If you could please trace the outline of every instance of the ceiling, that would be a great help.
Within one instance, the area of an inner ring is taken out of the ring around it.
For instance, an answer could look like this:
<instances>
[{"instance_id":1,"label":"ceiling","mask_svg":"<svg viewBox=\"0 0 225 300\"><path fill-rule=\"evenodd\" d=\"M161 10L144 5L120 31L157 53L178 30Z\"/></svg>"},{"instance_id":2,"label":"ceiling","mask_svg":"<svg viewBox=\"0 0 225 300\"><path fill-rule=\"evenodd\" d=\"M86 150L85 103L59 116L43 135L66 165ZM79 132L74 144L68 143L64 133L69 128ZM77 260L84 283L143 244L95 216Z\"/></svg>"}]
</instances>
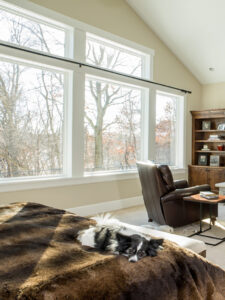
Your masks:
<instances>
[{"instance_id":1,"label":"ceiling","mask_svg":"<svg viewBox=\"0 0 225 300\"><path fill-rule=\"evenodd\" d=\"M195 76L202 84L225 82L225 0L126 0L136 12L183 63ZM209 68L214 68L214 71L210 71Z\"/></svg>"}]
</instances>

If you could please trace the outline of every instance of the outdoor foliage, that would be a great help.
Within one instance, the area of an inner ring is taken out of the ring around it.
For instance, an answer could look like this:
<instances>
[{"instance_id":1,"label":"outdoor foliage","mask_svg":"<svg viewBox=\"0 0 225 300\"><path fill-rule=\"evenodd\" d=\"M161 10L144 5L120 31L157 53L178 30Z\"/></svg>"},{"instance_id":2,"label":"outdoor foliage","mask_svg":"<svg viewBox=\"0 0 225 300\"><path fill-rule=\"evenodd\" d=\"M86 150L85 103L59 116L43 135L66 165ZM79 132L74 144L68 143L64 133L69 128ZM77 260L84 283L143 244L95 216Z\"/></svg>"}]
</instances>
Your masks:
<instances>
[{"instance_id":1,"label":"outdoor foliage","mask_svg":"<svg viewBox=\"0 0 225 300\"><path fill-rule=\"evenodd\" d=\"M58 73L31 67L18 63L2 60L0 63L0 177L11 177L41 175L57 174L62 172L62 162L63 98L63 85L64 79L62 74ZM8 32L8 41L50 52L52 47L53 39L48 40L48 36L53 34L49 28L21 17L15 17L8 13L0 12L0 25L4 25ZM54 39L56 45L60 46L61 42Z\"/></svg>"}]
</instances>

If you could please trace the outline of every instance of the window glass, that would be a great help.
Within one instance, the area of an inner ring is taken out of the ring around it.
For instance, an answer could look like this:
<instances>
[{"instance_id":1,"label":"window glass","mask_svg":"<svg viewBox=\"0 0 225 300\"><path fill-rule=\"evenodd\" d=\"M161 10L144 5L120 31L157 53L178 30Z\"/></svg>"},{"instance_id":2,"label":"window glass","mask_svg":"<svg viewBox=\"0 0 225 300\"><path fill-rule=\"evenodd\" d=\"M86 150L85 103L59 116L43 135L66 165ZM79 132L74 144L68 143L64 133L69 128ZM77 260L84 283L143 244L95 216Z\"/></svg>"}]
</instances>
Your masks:
<instances>
[{"instance_id":1,"label":"window glass","mask_svg":"<svg viewBox=\"0 0 225 300\"><path fill-rule=\"evenodd\" d=\"M53 54L64 56L65 31L54 27L54 26L45 25L38 21L33 20L4 10L0 6L0 40L1 40L23 46Z\"/></svg>"},{"instance_id":2,"label":"window glass","mask_svg":"<svg viewBox=\"0 0 225 300\"><path fill-rule=\"evenodd\" d=\"M86 59L87 63L92 64L99 67L105 68L122 73L125 73L134 76L142 77L143 64L144 56L139 53L131 49L128 49L122 46L115 45L115 44L107 40L99 38L93 35L88 34L86 41Z\"/></svg>"},{"instance_id":3,"label":"window glass","mask_svg":"<svg viewBox=\"0 0 225 300\"><path fill-rule=\"evenodd\" d=\"M175 166L176 164L177 146L176 148L177 138L177 125L178 127L177 120L177 102L179 98L175 95L173 95L161 92L156 92L156 129L155 136L156 134L155 147L155 159L156 163L161 164L166 164L170 166Z\"/></svg>"},{"instance_id":4,"label":"window glass","mask_svg":"<svg viewBox=\"0 0 225 300\"><path fill-rule=\"evenodd\" d=\"M33 176L53 175L62 173L63 157L63 106L64 92L63 88L64 82L64 75L54 71L42 70L34 67L26 66L13 62L0 61L0 177L10 177Z\"/></svg>"},{"instance_id":5,"label":"window glass","mask_svg":"<svg viewBox=\"0 0 225 300\"><path fill-rule=\"evenodd\" d=\"M97 79L90 77L86 77L85 102L85 172L95 171L128 170L136 168L136 159L140 159L141 143L141 102L142 90L124 85Z\"/></svg>"}]
</instances>

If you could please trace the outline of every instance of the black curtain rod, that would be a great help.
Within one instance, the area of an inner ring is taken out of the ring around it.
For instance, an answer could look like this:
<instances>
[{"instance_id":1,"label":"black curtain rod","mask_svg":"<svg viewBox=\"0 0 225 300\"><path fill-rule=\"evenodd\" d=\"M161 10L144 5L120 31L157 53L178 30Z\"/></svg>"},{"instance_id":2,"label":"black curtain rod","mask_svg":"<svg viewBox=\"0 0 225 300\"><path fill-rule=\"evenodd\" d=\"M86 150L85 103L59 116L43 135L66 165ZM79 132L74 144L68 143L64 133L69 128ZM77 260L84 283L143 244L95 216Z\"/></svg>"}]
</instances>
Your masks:
<instances>
[{"instance_id":1,"label":"black curtain rod","mask_svg":"<svg viewBox=\"0 0 225 300\"><path fill-rule=\"evenodd\" d=\"M84 66L90 68L118 75L128 78L134 79L137 80L156 85L172 89L180 91L184 93L186 93L191 94L192 92L188 90L182 89L172 86L167 85L160 83L159 83L145 79L140 78L135 76L130 75L126 75L126 74L114 71L112 71L108 69L98 67L90 64L78 62L72 59L56 56L50 54L44 53L38 51L32 50L25 48L21 48L14 45L4 43L0 43L0 46L2 46L14 49L33 54L37 54L37 55L49 58L58 60L60 61L72 63L80 66L80 67Z\"/></svg>"}]
</instances>

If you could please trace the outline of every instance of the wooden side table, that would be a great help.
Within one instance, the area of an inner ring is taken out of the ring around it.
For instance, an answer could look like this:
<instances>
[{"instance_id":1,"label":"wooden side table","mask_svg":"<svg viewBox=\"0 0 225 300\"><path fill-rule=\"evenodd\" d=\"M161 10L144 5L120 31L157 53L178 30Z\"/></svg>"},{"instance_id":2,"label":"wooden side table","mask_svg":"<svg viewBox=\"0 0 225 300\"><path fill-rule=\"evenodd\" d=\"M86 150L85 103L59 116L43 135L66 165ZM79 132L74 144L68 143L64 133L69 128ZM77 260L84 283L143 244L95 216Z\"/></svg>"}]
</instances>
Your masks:
<instances>
[{"instance_id":1,"label":"wooden side table","mask_svg":"<svg viewBox=\"0 0 225 300\"><path fill-rule=\"evenodd\" d=\"M214 205L225 202L225 196L219 195L218 198L219 199L209 200L199 196L201 195L199 194L195 194L197 195L187 196L189 197L184 197L183 200L186 201L192 202L199 203L200 209L200 227L199 231L189 236L190 237L197 235L210 238L213 239L218 240L218 242L213 244L213 243L204 242L208 245L216 246L224 242L225 240L225 236L224 238L220 238L212 236L207 236L209 235L201 234L211 229L212 228L211 221L212 217L211 214L212 208L211 210L212 205ZM204 230L202 230L202 208L203 204L209 204L210 220L210 224L208 228Z\"/></svg>"}]
</instances>

